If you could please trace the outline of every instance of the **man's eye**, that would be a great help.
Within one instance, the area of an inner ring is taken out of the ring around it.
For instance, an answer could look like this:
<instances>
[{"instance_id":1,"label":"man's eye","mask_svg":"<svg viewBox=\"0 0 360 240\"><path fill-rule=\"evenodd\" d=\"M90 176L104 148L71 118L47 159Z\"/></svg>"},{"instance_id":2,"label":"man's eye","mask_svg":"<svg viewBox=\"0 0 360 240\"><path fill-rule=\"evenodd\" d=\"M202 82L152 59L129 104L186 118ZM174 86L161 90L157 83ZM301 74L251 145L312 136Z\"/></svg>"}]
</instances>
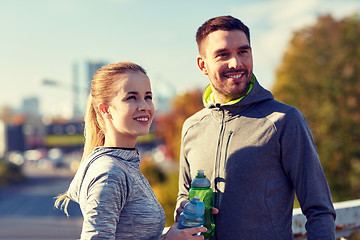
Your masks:
<instances>
[{"instance_id":1,"label":"man's eye","mask_svg":"<svg viewBox=\"0 0 360 240\"><path fill-rule=\"evenodd\" d=\"M223 57L227 56L227 53L222 53L217 55L219 56L217 57Z\"/></svg>"},{"instance_id":2,"label":"man's eye","mask_svg":"<svg viewBox=\"0 0 360 240\"><path fill-rule=\"evenodd\" d=\"M146 96L145 99L148 100L152 100L152 96L148 95L150 96Z\"/></svg>"}]
</instances>

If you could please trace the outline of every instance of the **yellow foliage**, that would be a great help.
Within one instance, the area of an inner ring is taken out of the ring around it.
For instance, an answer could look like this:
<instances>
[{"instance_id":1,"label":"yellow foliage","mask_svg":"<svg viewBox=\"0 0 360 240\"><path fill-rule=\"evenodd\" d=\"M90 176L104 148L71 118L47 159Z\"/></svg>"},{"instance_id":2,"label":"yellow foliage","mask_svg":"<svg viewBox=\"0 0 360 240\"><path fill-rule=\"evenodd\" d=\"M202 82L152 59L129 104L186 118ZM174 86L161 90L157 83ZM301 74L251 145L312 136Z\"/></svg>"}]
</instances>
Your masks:
<instances>
[{"instance_id":1,"label":"yellow foliage","mask_svg":"<svg viewBox=\"0 0 360 240\"><path fill-rule=\"evenodd\" d=\"M360 175L357 166L360 161L360 106L360 42L358 38L360 34L360 17L356 15L339 20L334 19L329 15L319 17L317 22L312 26L308 26L295 32L284 55L281 63L276 72L276 80L272 91L276 99L298 108L306 117L312 130L322 164L332 192L334 201L341 201L360 197L360 187L356 179L360 179Z\"/></svg>"}]
</instances>

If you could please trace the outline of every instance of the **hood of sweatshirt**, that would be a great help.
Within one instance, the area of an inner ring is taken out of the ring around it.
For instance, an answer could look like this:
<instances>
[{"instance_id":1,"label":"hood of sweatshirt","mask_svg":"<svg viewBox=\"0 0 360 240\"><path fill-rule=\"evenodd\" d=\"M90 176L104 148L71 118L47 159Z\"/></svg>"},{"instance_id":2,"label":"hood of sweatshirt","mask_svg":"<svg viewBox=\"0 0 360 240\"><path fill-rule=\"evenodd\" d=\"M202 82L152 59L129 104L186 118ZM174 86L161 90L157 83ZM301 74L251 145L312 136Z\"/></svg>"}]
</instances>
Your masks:
<instances>
[{"instance_id":1,"label":"hood of sweatshirt","mask_svg":"<svg viewBox=\"0 0 360 240\"><path fill-rule=\"evenodd\" d=\"M135 149L127 149L112 147L96 147L93 151L80 165L73 179L70 184L69 188L67 192L67 196L72 200L79 203L80 193L81 187L87 171L92 164L99 159L101 161L100 157L106 156L115 158L126 161L128 165L132 165L137 168L141 167L140 166L139 152Z\"/></svg>"},{"instance_id":2,"label":"hood of sweatshirt","mask_svg":"<svg viewBox=\"0 0 360 240\"><path fill-rule=\"evenodd\" d=\"M218 108L220 107L226 109L230 109L228 110L235 108L240 110L245 108L255 103L260 102L266 100L274 99L274 97L272 93L261 86L257 80L254 74L253 75L251 81L251 85L246 95L238 99L232 100L231 102L224 104L216 103L212 101L211 102L211 97L212 91L210 85L208 85L204 92L203 97L203 103L206 108Z\"/></svg>"}]
</instances>

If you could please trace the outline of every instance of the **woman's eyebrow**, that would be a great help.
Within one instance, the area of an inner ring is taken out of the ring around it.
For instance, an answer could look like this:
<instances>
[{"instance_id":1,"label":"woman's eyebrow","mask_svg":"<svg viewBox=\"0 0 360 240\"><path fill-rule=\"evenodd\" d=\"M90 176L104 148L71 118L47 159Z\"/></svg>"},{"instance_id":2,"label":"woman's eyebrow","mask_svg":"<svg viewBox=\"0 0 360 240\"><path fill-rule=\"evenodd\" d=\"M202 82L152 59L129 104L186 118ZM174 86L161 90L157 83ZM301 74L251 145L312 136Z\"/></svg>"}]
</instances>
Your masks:
<instances>
[{"instance_id":1,"label":"woman's eyebrow","mask_svg":"<svg viewBox=\"0 0 360 240\"><path fill-rule=\"evenodd\" d=\"M127 94L131 94L136 95L140 93L136 91L130 91L128 92L127 93ZM152 92L150 91L146 91L145 94L152 94Z\"/></svg>"}]
</instances>

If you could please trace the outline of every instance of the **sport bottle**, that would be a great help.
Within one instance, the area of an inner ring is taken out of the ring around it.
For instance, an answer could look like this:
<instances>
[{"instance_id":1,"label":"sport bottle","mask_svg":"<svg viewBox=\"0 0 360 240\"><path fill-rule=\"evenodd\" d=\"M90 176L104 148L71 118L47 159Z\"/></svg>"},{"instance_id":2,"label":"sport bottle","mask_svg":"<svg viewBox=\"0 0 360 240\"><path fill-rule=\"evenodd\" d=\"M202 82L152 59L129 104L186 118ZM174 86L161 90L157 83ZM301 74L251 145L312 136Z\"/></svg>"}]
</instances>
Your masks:
<instances>
[{"instance_id":1,"label":"sport bottle","mask_svg":"<svg viewBox=\"0 0 360 240\"><path fill-rule=\"evenodd\" d=\"M194 195L193 199L188 202L184 207L184 211L180 214L178 226L179 229L183 229L188 228L202 226L204 225L204 214L205 206L204 202L200 201L199 197L195 196ZM200 235L200 232L197 234L195 235Z\"/></svg>"},{"instance_id":2,"label":"sport bottle","mask_svg":"<svg viewBox=\"0 0 360 240\"><path fill-rule=\"evenodd\" d=\"M194 196L197 196L201 199L199 200L205 203L205 209L204 218L205 222L204 225L207 229L207 232L203 233L205 240L214 236L215 229L215 225L212 211L213 205L213 191L211 188L211 184L209 180L205 175L203 170L198 170L196 177L192 180L191 184L191 188L189 191L189 200L193 199Z\"/></svg>"}]
</instances>

